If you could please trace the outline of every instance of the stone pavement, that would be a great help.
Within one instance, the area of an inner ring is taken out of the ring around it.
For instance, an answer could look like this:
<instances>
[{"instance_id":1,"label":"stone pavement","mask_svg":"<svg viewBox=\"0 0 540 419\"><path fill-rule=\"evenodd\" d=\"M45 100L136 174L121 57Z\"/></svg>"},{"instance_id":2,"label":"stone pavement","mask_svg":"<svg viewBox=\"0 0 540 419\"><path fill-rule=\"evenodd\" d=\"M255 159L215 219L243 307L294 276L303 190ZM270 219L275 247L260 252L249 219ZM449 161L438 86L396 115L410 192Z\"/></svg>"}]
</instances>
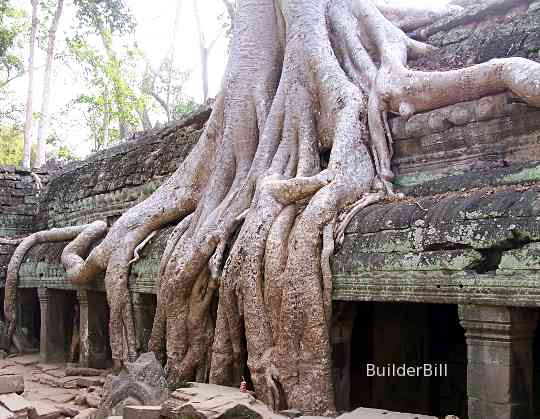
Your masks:
<instances>
[{"instance_id":1,"label":"stone pavement","mask_svg":"<svg viewBox=\"0 0 540 419\"><path fill-rule=\"evenodd\" d=\"M67 417L75 417L79 419L90 416L98 406L101 400L101 392L107 371L84 371L71 368L67 368L66 364L49 364L41 363L38 353L7 358L0 360L0 394L0 411L0 419L63 419ZM74 372L84 373L85 375L70 375ZM23 379L24 387L20 386Z\"/></svg>"}]
</instances>

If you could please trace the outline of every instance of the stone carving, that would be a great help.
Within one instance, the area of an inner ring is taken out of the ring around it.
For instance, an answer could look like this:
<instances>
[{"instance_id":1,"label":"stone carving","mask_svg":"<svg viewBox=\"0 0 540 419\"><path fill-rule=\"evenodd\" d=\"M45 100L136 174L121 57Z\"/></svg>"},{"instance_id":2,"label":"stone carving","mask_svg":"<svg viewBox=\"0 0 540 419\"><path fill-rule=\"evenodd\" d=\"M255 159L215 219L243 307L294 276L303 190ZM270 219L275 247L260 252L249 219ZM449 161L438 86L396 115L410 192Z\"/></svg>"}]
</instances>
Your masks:
<instances>
[{"instance_id":1,"label":"stone carving","mask_svg":"<svg viewBox=\"0 0 540 419\"><path fill-rule=\"evenodd\" d=\"M104 418L111 415L121 415L123 407L129 405L150 405L161 404L168 396L168 389L164 371L162 367L155 357L153 353L144 353L134 363L125 363L125 368L117 375L109 375L103 388L102 399L97 417Z\"/></svg>"}]
</instances>

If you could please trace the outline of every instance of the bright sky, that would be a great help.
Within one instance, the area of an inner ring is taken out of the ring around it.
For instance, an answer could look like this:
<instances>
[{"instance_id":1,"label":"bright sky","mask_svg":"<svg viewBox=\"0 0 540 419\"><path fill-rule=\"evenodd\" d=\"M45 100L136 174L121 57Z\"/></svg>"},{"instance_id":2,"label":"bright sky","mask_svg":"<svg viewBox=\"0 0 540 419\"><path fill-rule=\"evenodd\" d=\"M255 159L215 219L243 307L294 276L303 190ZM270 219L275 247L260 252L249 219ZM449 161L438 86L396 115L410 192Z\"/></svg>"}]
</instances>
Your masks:
<instances>
[{"instance_id":1,"label":"bright sky","mask_svg":"<svg viewBox=\"0 0 540 419\"><path fill-rule=\"evenodd\" d=\"M198 36L193 9L193 0L124 0L135 16L137 23L136 36L138 45L149 58L154 67L158 67L170 47L177 2L182 1L181 18L176 49L176 65L185 70L192 70L192 75L185 85L185 93L199 102L202 102L202 92L200 59L198 47ZM222 0L199 0L198 6L207 43L209 43L221 34L211 52L209 59L209 94L214 97L219 87L226 62L227 48L227 41L222 34L222 22L218 17L226 13ZM84 86L81 82L81 75L76 73L75 68L70 68L58 61L55 65L55 76L51 101L51 112L54 113L65 108L76 95L84 92ZM81 120L85 117L77 112L69 112L69 118L64 116L53 123L61 139L69 144L70 148L81 158L89 154L91 145L83 140L89 135ZM38 51L37 64L41 66L35 77L35 90L34 109L39 112L42 87L42 67L45 60L43 51ZM71 1L67 0L59 31L59 44L65 30L74 24L74 16L68 12L73 12ZM394 0L419 6L426 4L445 4L449 0ZM20 97L24 99L28 81L24 76L13 85ZM23 0L12 0L26 8L30 2Z\"/></svg>"}]
</instances>

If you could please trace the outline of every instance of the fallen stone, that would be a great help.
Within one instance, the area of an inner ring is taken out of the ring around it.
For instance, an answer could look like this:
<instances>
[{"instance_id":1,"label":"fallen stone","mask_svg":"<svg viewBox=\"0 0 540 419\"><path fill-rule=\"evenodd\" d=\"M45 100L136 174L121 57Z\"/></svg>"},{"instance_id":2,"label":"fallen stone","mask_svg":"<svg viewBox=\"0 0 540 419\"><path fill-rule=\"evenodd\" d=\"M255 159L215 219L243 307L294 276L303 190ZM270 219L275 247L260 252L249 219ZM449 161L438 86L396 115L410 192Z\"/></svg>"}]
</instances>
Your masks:
<instances>
[{"instance_id":1,"label":"fallen stone","mask_svg":"<svg viewBox=\"0 0 540 419\"><path fill-rule=\"evenodd\" d=\"M52 370L56 370L60 368L60 365L54 364L49 364L39 363L35 366L39 369L44 372Z\"/></svg>"},{"instance_id":2,"label":"fallen stone","mask_svg":"<svg viewBox=\"0 0 540 419\"><path fill-rule=\"evenodd\" d=\"M74 419L90 419L96 414L97 410L98 409L93 408L89 408L89 409L82 410L79 414L74 417Z\"/></svg>"},{"instance_id":3,"label":"fallen stone","mask_svg":"<svg viewBox=\"0 0 540 419\"><path fill-rule=\"evenodd\" d=\"M0 406L0 419L15 419L15 414L10 411L2 406Z\"/></svg>"},{"instance_id":4,"label":"fallen stone","mask_svg":"<svg viewBox=\"0 0 540 419\"><path fill-rule=\"evenodd\" d=\"M289 410L285 410L278 412L281 414L287 417L292 418L296 418L302 416L302 414L299 410L295 409L287 409Z\"/></svg>"},{"instance_id":5,"label":"fallen stone","mask_svg":"<svg viewBox=\"0 0 540 419\"><path fill-rule=\"evenodd\" d=\"M359 408L352 411L339 416L335 419L403 419L437 419L437 417L425 415L408 413L393 412L391 411L378 409L364 408Z\"/></svg>"},{"instance_id":6,"label":"fallen stone","mask_svg":"<svg viewBox=\"0 0 540 419\"><path fill-rule=\"evenodd\" d=\"M274 413L263 403L255 399L253 395L248 392L241 392L238 388L228 387L210 384L196 383L188 383L189 387L178 389L172 393L170 398L162 405L162 410L161 415L172 419L176 419L186 417L200 419L224 419L228 418L243 419L259 419L284 418L284 416Z\"/></svg>"},{"instance_id":7,"label":"fallen stone","mask_svg":"<svg viewBox=\"0 0 540 419\"><path fill-rule=\"evenodd\" d=\"M60 409L62 415L66 417L73 417L77 416L80 412L81 411L70 406L55 406L59 409Z\"/></svg>"},{"instance_id":8,"label":"fallen stone","mask_svg":"<svg viewBox=\"0 0 540 419\"><path fill-rule=\"evenodd\" d=\"M56 378L62 378L66 377L66 374L64 370L60 369L51 369L43 372L45 373L52 376Z\"/></svg>"},{"instance_id":9,"label":"fallen stone","mask_svg":"<svg viewBox=\"0 0 540 419\"><path fill-rule=\"evenodd\" d=\"M71 367L67 367L65 371L66 375L69 376L103 376L104 373L107 374L110 372L107 370L97 369L93 368Z\"/></svg>"},{"instance_id":10,"label":"fallen stone","mask_svg":"<svg viewBox=\"0 0 540 419\"><path fill-rule=\"evenodd\" d=\"M55 419L62 415L61 410L54 405L39 401L32 402L33 410L29 410L29 419Z\"/></svg>"},{"instance_id":11,"label":"fallen stone","mask_svg":"<svg viewBox=\"0 0 540 419\"><path fill-rule=\"evenodd\" d=\"M86 403L86 399L85 395L77 395L74 400L74 403L78 405L85 405Z\"/></svg>"},{"instance_id":12,"label":"fallen stone","mask_svg":"<svg viewBox=\"0 0 540 419\"><path fill-rule=\"evenodd\" d=\"M24 393L24 380L22 375L0 375L0 394L19 393Z\"/></svg>"},{"instance_id":13,"label":"fallen stone","mask_svg":"<svg viewBox=\"0 0 540 419\"><path fill-rule=\"evenodd\" d=\"M56 403L60 403L62 404L67 403L73 400L74 400L75 396L74 394L70 394L62 393L64 394L60 394L48 395L47 398L48 399Z\"/></svg>"},{"instance_id":14,"label":"fallen stone","mask_svg":"<svg viewBox=\"0 0 540 419\"><path fill-rule=\"evenodd\" d=\"M102 391L102 403L100 407L99 417L106 417L112 415L121 415L124 407L128 405L157 405L162 403L169 395L164 369L156 359L154 353L150 352L140 355L136 362L125 364L125 368L117 375L108 375Z\"/></svg>"},{"instance_id":15,"label":"fallen stone","mask_svg":"<svg viewBox=\"0 0 540 419\"><path fill-rule=\"evenodd\" d=\"M85 400L86 398L86 403L91 407L97 408L100 406L101 402L101 397L97 396L98 395L88 394L90 395L86 395Z\"/></svg>"},{"instance_id":16,"label":"fallen stone","mask_svg":"<svg viewBox=\"0 0 540 419\"><path fill-rule=\"evenodd\" d=\"M13 359L13 361L17 364L24 366L29 366L38 364L40 360L40 358L39 354L34 354L30 355L27 355L19 356Z\"/></svg>"},{"instance_id":17,"label":"fallen stone","mask_svg":"<svg viewBox=\"0 0 540 419\"><path fill-rule=\"evenodd\" d=\"M15 393L11 393L9 394L4 394L0 395L0 403L5 407L11 411L16 413L17 412L23 411L25 412L33 407L31 402L27 400L19 395Z\"/></svg>"},{"instance_id":18,"label":"fallen stone","mask_svg":"<svg viewBox=\"0 0 540 419\"><path fill-rule=\"evenodd\" d=\"M161 406L157 405L158 406L125 406L123 410L123 419L159 419L161 412Z\"/></svg>"},{"instance_id":19,"label":"fallen stone","mask_svg":"<svg viewBox=\"0 0 540 419\"><path fill-rule=\"evenodd\" d=\"M88 377L83 377L76 379L76 383L78 387L82 387L103 386L105 382L106 381L104 377L98 376L90 376Z\"/></svg>"}]
</instances>

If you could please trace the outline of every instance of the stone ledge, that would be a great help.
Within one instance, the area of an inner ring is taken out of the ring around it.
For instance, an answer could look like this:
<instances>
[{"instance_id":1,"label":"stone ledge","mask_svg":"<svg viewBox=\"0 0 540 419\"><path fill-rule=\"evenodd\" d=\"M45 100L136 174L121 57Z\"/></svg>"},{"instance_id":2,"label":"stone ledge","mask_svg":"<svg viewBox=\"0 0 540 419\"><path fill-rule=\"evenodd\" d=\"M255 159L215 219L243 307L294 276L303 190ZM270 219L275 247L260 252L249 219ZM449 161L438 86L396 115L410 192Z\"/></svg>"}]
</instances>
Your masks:
<instances>
[{"instance_id":1,"label":"stone ledge","mask_svg":"<svg viewBox=\"0 0 540 419\"><path fill-rule=\"evenodd\" d=\"M401 273L377 272L340 274L334 275L334 284L333 299L340 301L367 301L390 302L428 303L439 304L470 304L527 307L540 307L540 276L537 270L525 271L519 275L479 274L472 272L460 272L452 275L442 272L415 272Z\"/></svg>"}]
</instances>

